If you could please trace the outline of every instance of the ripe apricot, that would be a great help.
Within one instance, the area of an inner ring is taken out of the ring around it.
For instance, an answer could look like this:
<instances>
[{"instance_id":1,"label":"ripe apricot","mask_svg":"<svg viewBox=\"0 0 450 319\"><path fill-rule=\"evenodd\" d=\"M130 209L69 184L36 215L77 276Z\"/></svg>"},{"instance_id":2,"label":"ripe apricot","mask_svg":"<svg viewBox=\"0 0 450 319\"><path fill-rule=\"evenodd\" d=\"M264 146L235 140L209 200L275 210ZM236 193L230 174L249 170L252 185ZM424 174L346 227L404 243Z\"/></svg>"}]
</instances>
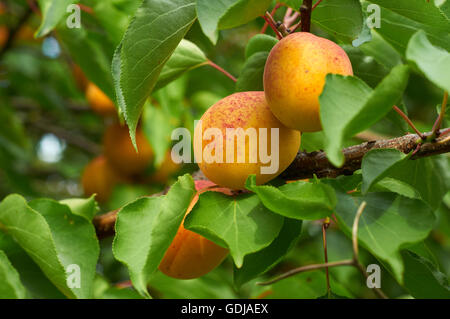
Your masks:
<instances>
[{"instance_id":1,"label":"ripe apricot","mask_svg":"<svg viewBox=\"0 0 450 319\"><path fill-rule=\"evenodd\" d=\"M8 28L6 26L2 25L1 27L0 25L0 48L4 46L8 40L9 32Z\"/></svg>"},{"instance_id":2,"label":"ripe apricot","mask_svg":"<svg viewBox=\"0 0 450 319\"><path fill-rule=\"evenodd\" d=\"M141 128L138 128L136 132L136 141L138 149L137 153L133 146L129 133L128 126L122 126L116 122L106 129L103 140L104 154L113 167L118 171L127 176L135 175L143 172L146 168L150 166L154 157L153 149L147 140Z\"/></svg>"},{"instance_id":3,"label":"ripe apricot","mask_svg":"<svg viewBox=\"0 0 450 319\"><path fill-rule=\"evenodd\" d=\"M165 254L159 266L159 270L168 276L179 279L190 279L197 278L206 274L218 266L228 254L228 250L218 245L196 233L185 229L182 222L177 233ZM195 186L198 191L187 210L186 215L191 211L198 199L199 194L207 190L208 187L218 186L210 181L196 181ZM232 195L229 189L215 187L209 190L221 192L228 195Z\"/></svg>"},{"instance_id":4,"label":"ripe apricot","mask_svg":"<svg viewBox=\"0 0 450 319\"><path fill-rule=\"evenodd\" d=\"M216 103L205 112L195 129L194 136L194 151L196 160L205 176L216 184L233 189L244 189L246 180L249 175L255 174L257 184L263 184L273 179L285 170L294 159L300 146L301 136L300 132L285 127L271 112L265 100L264 92L240 92L229 96Z\"/></svg>"},{"instance_id":5,"label":"ripe apricot","mask_svg":"<svg viewBox=\"0 0 450 319\"><path fill-rule=\"evenodd\" d=\"M166 183L170 177L178 171L180 170L181 166L181 164L175 163L172 159L171 153L172 152L168 151L161 165L151 177L150 180L159 183Z\"/></svg>"},{"instance_id":6,"label":"ripe apricot","mask_svg":"<svg viewBox=\"0 0 450 319\"><path fill-rule=\"evenodd\" d=\"M89 82L86 88L86 98L93 111L102 116L113 116L117 114L117 110L115 106L113 101L106 95L93 83Z\"/></svg>"},{"instance_id":7,"label":"ripe apricot","mask_svg":"<svg viewBox=\"0 0 450 319\"><path fill-rule=\"evenodd\" d=\"M125 180L119 175L114 170L110 165L107 160L104 156L98 156L91 161L85 168L83 172L81 182L86 196L90 196L97 193L96 200L100 202L105 202L108 200L115 185L121 181Z\"/></svg>"},{"instance_id":8,"label":"ripe apricot","mask_svg":"<svg viewBox=\"0 0 450 319\"><path fill-rule=\"evenodd\" d=\"M86 92L87 94L86 90L89 84L89 80L86 77L84 73L80 67L76 64L72 64L71 69L75 82L77 86L82 92Z\"/></svg>"},{"instance_id":9,"label":"ripe apricot","mask_svg":"<svg viewBox=\"0 0 450 319\"><path fill-rule=\"evenodd\" d=\"M264 87L266 99L274 115L287 127L304 132L314 132L322 129L320 119L319 97L323 90L327 73L346 75L353 75L351 62L343 49L333 42L306 32L300 32L288 35L277 43L271 51L266 63L264 73Z\"/></svg>"}]
</instances>

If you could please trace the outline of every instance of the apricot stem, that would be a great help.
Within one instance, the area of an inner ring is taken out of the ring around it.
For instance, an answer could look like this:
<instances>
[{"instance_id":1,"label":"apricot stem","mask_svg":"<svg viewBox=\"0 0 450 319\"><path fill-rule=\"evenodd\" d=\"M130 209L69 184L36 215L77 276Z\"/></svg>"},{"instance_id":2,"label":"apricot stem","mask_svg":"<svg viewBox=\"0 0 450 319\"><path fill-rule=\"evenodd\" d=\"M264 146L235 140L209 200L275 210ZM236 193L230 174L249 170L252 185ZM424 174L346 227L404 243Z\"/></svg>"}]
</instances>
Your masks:
<instances>
[{"instance_id":1,"label":"apricot stem","mask_svg":"<svg viewBox=\"0 0 450 319\"><path fill-rule=\"evenodd\" d=\"M276 23L272 16L269 12L266 12L264 16L262 16L264 19L272 29L275 33L277 37L279 40L283 38L282 34L279 31L276 25Z\"/></svg>"},{"instance_id":2,"label":"apricot stem","mask_svg":"<svg viewBox=\"0 0 450 319\"><path fill-rule=\"evenodd\" d=\"M420 132L406 114L402 111L395 105L394 104L393 108L408 124L414 131L422 140L425 140L425 138L424 134Z\"/></svg>"},{"instance_id":3,"label":"apricot stem","mask_svg":"<svg viewBox=\"0 0 450 319\"><path fill-rule=\"evenodd\" d=\"M260 32L262 34L264 34L266 32L268 25L269 27L269 23L266 19L265 21L267 22L265 22L263 27ZM277 3L274 8L271 12L272 17L276 12L282 5L279 3Z\"/></svg>"},{"instance_id":4,"label":"apricot stem","mask_svg":"<svg viewBox=\"0 0 450 319\"><path fill-rule=\"evenodd\" d=\"M312 10L313 11L322 1L323 0L319 0L313 5Z\"/></svg>"},{"instance_id":5,"label":"apricot stem","mask_svg":"<svg viewBox=\"0 0 450 319\"><path fill-rule=\"evenodd\" d=\"M219 71L235 82L237 82L237 79L232 75L224 69L213 62L209 60L208 60L207 64Z\"/></svg>"},{"instance_id":6,"label":"apricot stem","mask_svg":"<svg viewBox=\"0 0 450 319\"><path fill-rule=\"evenodd\" d=\"M431 138L434 140L438 134L443 120L445 116L447 103L448 103L448 92L444 92L443 100L442 102L441 109L440 113L433 126Z\"/></svg>"}]
</instances>

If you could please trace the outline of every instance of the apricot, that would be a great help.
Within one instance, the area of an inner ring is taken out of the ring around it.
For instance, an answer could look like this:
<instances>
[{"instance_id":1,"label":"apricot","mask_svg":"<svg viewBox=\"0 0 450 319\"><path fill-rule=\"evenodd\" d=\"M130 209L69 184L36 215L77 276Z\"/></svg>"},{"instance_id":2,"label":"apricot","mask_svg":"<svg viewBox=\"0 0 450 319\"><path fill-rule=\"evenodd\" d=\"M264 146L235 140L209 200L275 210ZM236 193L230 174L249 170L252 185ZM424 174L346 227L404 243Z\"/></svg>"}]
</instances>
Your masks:
<instances>
[{"instance_id":1,"label":"apricot","mask_svg":"<svg viewBox=\"0 0 450 319\"><path fill-rule=\"evenodd\" d=\"M263 184L273 179L286 169L294 159L300 147L301 137L300 132L287 128L272 114L264 96L264 92L240 92L229 96L219 101L206 111L197 125L194 132L194 154L201 170L207 178L218 185L233 189L244 189L246 180L249 175L255 174L257 184Z\"/></svg>"},{"instance_id":2,"label":"apricot","mask_svg":"<svg viewBox=\"0 0 450 319\"><path fill-rule=\"evenodd\" d=\"M138 149L138 152L134 149L127 126L122 126L118 123L114 123L107 128L104 134L103 142L104 154L113 167L123 175L130 176L139 174L145 171L152 163L154 157L154 153L152 148L140 127L136 132L136 141Z\"/></svg>"},{"instance_id":3,"label":"apricot","mask_svg":"<svg viewBox=\"0 0 450 319\"><path fill-rule=\"evenodd\" d=\"M113 101L105 94L93 83L89 82L86 88L86 98L93 111L102 116L113 116L117 114L117 110Z\"/></svg>"},{"instance_id":4,"label":"apricot","mask_svg":"<svg viewBox=\"0 0 450 319\"><path fill-rule=\"evenodd\" d=\"M76 64L72 64L71 66L71 70L76 84L79 89L83 92L86 92L86 90L89 84L89 81L80 67Z\"/></svg>"},{"instance_id":5,"label":"apricot","mask_svg":"<svg viewBox=\"0 0 450 319\"><path fill-rule=\"evenodd\" d=\"M266 63L264 73L264 87L266 99L274 115L287 127L304 132L312 132L321 130L319 97L323 90L327 74L353 75L351 62L343 49L333 42L306 32L301 32L288 35L277 43L271 51Z\"/></svg>"},{"instance_id":6,"label":"apricot","mask_svg":"<svg viewBox=\"0 0 450 319\"><path fill-rule=\"evenodd\" d=\"M151 177L151 181L159 183L166 183L172 175L173 175L178 171L180 170L182 165L174 162L172 159L171 153L172 152L168 151L162 163L156 171Z\"/></svg>"},{"instance_id":7,"label":"apricot","mask_svg":"<svg viewBox=\"0 0 450 319\"><path fill-rule=\"evenodd\" d=\"M0 48L4 46L8 40L9 32L8 28L6 26L2 25L1 27L0 25Z\"/></svg>"},{"instance_id":8,"label":"apricot","mask_svg":"<svg viewBox=\"0 0 450 319\"><path fill-rule=\"evenodd\" d=\"M182 222L179 228L176 235L164 256L159 266L159 270L168 276L179 279L191 279L200 277L206 274L215 268L224 260L228 253L228 250L218 245L196 233L185 229ZM209 181L195 181L197 193L191 202L187 210L186 215L190 212L198 200L199 194L207 190L217 191L231 196L231 191L228 189L215 187L214 189L209 187L218 186Z\"/></svg>"},{"instance_id":9,"label":"apricot","mask_svg":"<svg viewBox=\"0 0 450 319\"><path fill-rule=\"evenodd\" d=\"M90 196L97 193L96 200L100 202L105 202L108 200L115 185L122 181L126 180L119 175L115 171L110 165L107 160L104 156L98 156L91 161L85 168L83 172L81 180L85 195Z\"/></svg>"}]
</instances>

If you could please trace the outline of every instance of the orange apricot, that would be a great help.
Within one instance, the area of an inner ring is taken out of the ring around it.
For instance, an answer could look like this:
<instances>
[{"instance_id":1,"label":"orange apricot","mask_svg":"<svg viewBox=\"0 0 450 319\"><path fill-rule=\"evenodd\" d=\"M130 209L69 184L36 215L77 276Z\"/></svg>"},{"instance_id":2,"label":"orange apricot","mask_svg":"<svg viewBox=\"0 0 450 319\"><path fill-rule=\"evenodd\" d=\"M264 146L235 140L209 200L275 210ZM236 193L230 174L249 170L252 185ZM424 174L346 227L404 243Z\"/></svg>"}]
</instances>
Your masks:
<instances>
[{"instance_id":1,"label":"orange apricot","mask_svg":"<svg viewBox=\"0 0 450 319\"><path fill-rule=\"evenodd\" d=\"M115 122L106 129L103 140L104 154L113 167L118 171L127 176L137 175L144 172L152 163L154 156L153 150L141 128L138 128L136 132L136 141L138 149L138 152L134 149L127 126L122 126Z\"/></svg>"},{"instance_id":2,"label":"orange apricot","mask_svg":"<svg viewBox=\"0 0 450 319\"><path fill-rule=\"evenodd\" d=\"M299 32L288 35L277 43L271 51L266 63L264 73L264 89L267 102L272 112L285 126L304 132L312 132L321 130L319 97L323 90L327 74L353 75L351 63L345 51L335 43L327 39L319 37L307 32Z\"/></svg>"},{"instance_id":3,"label":"orange apricot","mask_svg":"<svg viewBox=\"0 0 450 319\"><path fill-rule=\"evenodd\" d=\"M96 200L100 202L105 202L108 200L115 185L124 180L121 176L118 175L115 171L109 164L107 160L104 156L98 156L91 161L85 168L82 175L81 182L86 196L90 196L97 193Z\"/></svg>"},{"instance_id":4,"label":"orange apricot","mask_svg":"<svg viewBox=\"0 0 450 319\"><path fill-rule=\"evenodd\" d=\"M244 189L246 180L249 175L256 174L256 184L263 184L273 179L286 169L295 158L300 146L301 138L300 132L285 127L272 113L266 102L263 92L240 92L229 96L221 100L212 106L206 111L197 125L194 132L194 150L195 158L201 170L207 178L218 185L233 189Z\"/></svg>"},{"instance_id":5,"label":"orange apricot","mask_svg":"<svg viewBox=\"0 0 450 319\"><path fill-rule=\"evenodd\" d=\"M177 233L165 254L159 266L159 270L168 276L179 279L191 279L200 277L215 269L225 258L228 254L228 250L218 245L196 233L185 229L182 222ZM216 187L217 185L209 181L196 181L195 185L197 192L190 205L187 210L186 215L190 212L198 200L199 194L207 190L217 191L231 196L231 191L228 189Z\"/></svg>"},{"instance_id":6,"label":"orange apricot","mask_svg":"<svg viewBox=\"0 0 450 319\"><path fill-rule=\"evenodd\" d=\"M92 82L88 82L86 89L86 98L93 111L98 114L102 116L112 116L117 115L117 110L113 101L105 94L94 84ZM80 84L83 85L80 80Z\"/></svg>"}]
</instances>

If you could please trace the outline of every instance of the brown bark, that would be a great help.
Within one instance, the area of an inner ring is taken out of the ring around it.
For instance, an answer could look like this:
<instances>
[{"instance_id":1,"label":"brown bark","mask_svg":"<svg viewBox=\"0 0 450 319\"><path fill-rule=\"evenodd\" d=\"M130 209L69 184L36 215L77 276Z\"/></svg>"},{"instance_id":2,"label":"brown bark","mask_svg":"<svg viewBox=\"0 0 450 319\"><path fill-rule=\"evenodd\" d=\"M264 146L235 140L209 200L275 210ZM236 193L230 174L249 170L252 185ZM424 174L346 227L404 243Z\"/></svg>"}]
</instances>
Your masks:
<instances>
[{"instance_id":1,"label":"brown bark","mask_svg":"<svg viewBox=\"0 0 450 319\"><path fill-rule=\"evenodd\" d=\"M396 149L405 153L409 153L416 149L419 136L415 134L409 134L404 136L391 139L372 141L349 147L342 150L345 157L345 162L343 166L339 168L334 167L328 160L324 151L306 153L308 152L299 152L296 158L280 177L286 180L291 180L311 178L315 175L320 178L327 177L333 178L342 175L350 175L355 171L361 168L362 157L369 151L373 149ZM423 144L421 147L411 159L415 159L450 152L450 129L445 129L435 141ZM93 221L96 228L98 237L102 238L114 235L114 226L118 210L102 215L96 216ZM193 174L193 178L196 180L206 179L207 178L199 171ZM160 196L167 193L167 188L165 191L151 196ZM431 135L428 132L426 136Z\"/></svg>"}]
</instances>

